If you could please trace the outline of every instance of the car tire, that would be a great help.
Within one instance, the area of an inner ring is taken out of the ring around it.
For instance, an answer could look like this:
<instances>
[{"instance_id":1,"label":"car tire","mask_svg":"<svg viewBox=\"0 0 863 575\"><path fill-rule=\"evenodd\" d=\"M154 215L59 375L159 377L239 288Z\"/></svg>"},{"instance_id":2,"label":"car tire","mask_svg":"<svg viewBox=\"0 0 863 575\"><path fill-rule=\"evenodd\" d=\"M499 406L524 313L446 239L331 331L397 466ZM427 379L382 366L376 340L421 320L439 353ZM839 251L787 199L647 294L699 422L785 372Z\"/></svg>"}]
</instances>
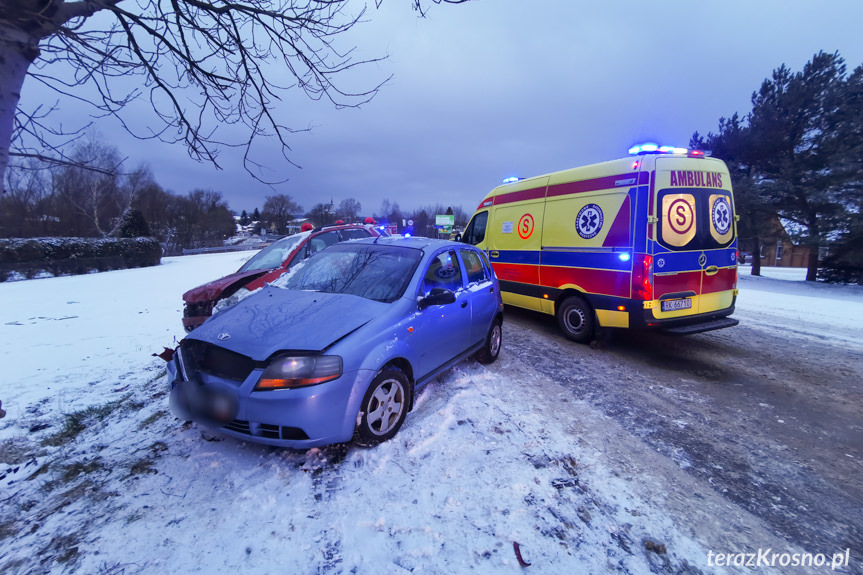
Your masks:
<instances>
[{"instance_id":1,"label":"car tire","mask_svg":"<svg viewBox=\"0 0 863 575\"><path fill-rule=\"evenodd\" d=\"M400 370L393 368L385 368L376 375L365 394L360 410L360 417L354 435L354 440L357 444L365 446L373 446L392 438L398 431L404 422L410 403L411 385L406 375Z\"/></svg>"},{"instance_id":2,"label":"car tire","mask_svg":"<svg viewBox=\"0 0 863 575\"><path fill-rule=\"evenodd\" d=\"M501 349L502 339L502 321L498 317L493 323L488 333L482 349L475 354L475 358L479 363L486 364L492 364L497 358Z\"/></svg>"},{"instance_id":3,"label":"car tire","mask_svg":"<svg viewBox=\"0 0 863 575\"><path fill-rule=\"evenodd\" d=\"M588 303L581 296L570 296L562 300L558 307L557 314L558 323L565 336L569 339L578 343L589 343L593 338L595 334L595 326L594 311Z\"/></svg>"}]
</instances>

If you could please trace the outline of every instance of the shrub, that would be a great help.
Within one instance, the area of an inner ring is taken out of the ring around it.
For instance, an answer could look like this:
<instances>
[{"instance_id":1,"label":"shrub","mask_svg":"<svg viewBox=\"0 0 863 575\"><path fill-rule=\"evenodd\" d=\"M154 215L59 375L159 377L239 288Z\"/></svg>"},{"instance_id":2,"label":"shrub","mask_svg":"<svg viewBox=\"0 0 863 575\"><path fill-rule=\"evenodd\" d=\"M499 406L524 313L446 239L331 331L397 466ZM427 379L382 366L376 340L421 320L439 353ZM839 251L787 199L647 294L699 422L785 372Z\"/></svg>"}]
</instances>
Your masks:
<instances>
[{"instance_id":1,"label":"shrub","mask_svg":"<svg viewBox=\"0 0 863 575\"><path fill-rule=\"evenodd\" d=\"M162 254L162 248L154 238L136 237L138 238L52 238L0 239L0 281L5 281L10 274L20 274L30 279L39 272L46 271L56 275L63 274L83 274L95 269L102 271L135 267L159 265Z\"/></svg>"}]
</instances>

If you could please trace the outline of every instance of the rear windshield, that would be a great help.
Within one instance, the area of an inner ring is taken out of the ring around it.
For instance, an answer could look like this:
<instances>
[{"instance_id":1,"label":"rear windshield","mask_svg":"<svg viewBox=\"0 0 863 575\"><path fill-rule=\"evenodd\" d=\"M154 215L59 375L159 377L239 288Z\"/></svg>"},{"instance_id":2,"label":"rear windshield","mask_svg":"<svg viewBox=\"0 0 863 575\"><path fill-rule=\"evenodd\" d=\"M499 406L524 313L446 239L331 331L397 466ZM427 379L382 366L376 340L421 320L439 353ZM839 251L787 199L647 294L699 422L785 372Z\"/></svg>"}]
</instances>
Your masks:
<instances>
[{"instance_id":1,"label":"rear windshield","mask_svg":"<svg viewBox=\"0 0 863 575\"><path fill-rule=\"evenodd\" d=\"M262 250L243 265L239 271L265 270L273 269L280 266L291 252L294 249L310 234L306 233L301 233L282 238Z\"/></svg>"},{"instance_id":2,"label":"rear windshield","mask_svg":"<svg viewBox=\"0 0 863 575\"><path fill-rule=\"evenodd\" d=\"M314 255L299 266L281 282L277 282L279 288L349 294L382 302L391 302L401 297L423 255L421 250L399 246L348 243L335 245Z\"/></svg>"},{"instance_id":3,"label":"rear windshield","mask_svg":"<svg viewBox=\"0 0 863 575\"><path fill-rule=\"evenodd\" d=\"M661 245L673 251L687 251L723 248L731 244L734 238L734 218L731 194L727 190L719 189L689 188L671 188L660 190L657 198L657 207L659 215L658 240Z\"/></svg>"}]
</instances>

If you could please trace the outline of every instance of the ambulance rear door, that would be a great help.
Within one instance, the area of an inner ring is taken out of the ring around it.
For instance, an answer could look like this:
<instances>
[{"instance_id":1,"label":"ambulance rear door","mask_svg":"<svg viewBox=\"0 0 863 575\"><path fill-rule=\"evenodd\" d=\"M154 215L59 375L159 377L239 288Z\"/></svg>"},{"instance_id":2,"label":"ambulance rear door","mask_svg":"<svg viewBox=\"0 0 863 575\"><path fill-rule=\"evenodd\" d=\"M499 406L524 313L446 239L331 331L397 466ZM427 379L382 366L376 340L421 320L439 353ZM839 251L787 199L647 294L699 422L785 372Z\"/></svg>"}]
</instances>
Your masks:
<instances>
[{"instance_id":1,"label":"ambulance rear door","mask_svg":"<svg viewBox=\"0 0 863 575\"><path fill-rule=\"evenodd\" d=\"M733 291L736 285L736 235L730 177L723 161L706 158L657 158L655 166L655 212L658 216L654 246L654 298L660 302L654 310L654 316L659 319L674 318L712 312L730 307L733 301Z\"/></svg>"}]
</instances>

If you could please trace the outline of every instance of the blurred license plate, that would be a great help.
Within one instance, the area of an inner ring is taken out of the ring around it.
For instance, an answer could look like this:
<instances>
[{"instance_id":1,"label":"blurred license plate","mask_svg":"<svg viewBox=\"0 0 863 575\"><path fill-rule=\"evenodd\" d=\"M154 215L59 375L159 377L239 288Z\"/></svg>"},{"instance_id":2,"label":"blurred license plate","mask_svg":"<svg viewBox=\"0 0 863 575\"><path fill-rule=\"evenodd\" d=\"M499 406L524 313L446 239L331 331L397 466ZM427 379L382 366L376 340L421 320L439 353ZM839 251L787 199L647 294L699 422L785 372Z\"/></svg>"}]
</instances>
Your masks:
<instances>
[{"instance_id":1,"label":"blurred license plate","mask_svg":"<svg viewBox=\"0 0 863 575\"><path fill-rule=\"evenodd\" d=\"M684 309L690 309L692 306L692 301L689 297L684 299L678 299L662 301L661 306L662 311L672 311Z\"/></svg>"}]
</instances>

